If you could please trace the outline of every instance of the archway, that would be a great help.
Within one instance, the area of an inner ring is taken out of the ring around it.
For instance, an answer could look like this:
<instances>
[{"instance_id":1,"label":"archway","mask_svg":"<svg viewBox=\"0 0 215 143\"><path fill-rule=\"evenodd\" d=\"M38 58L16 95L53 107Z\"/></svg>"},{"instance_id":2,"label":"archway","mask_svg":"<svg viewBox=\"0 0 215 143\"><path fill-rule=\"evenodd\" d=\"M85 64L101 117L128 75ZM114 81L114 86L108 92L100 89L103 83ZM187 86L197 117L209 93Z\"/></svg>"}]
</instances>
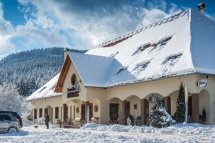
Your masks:
<instances>
[{"instance_id":1,"label":"archway","mask_svg":"<svg viewBox=\"0 0 215 143\"><path fill-rule=\"evenodd\" d=\"M151 93L149 94L145 97L145 98L141 100L141 122L145 125L149 125L149 119L151 111L151 108L154 106L155 102L155 96L158 96L162 98L164 97L160 94L158 93Z\"/></svg>"},{"instance_id":2,"label":"archway","mask_svg":"<svg viewBox=\"0 0 215 143\"><path fill-rule=\"evenodd\" d=\"M49 104L46 109L45 107L45 112L44 113L49 115L50 122L53 122L53 109Z\"/></svg>"},{"instance_id":3,"label":"archway","mask_svg":"<svg viewBox=\"0 0 215 143\"><path fill-rule=\"evenodd\" d=\"M125 108L124 109L125 122L127 121L125 120L129 117L131 118L132 122L132 124L136 124L134 125L140 124L141 114L141 102L140 98L135 95L130 95L132 96L127 97L125 101L123 101L124 103L123 105L125 106L121 108Z\"/></svg>"},{"instance_id":4,"label":"archway","mask_svg":"<svg viewBox=\"0 0 215 143\"><path fill-rule=\"evenodd\" d=\"M210 121L210 105L209 96L209 92L207 90L203 89L199 94L199 115L201 115L200 117L202 117L202 113L204 107L206 112L206 116L205 120L203 119L202 121L200 118L200 122L207 123L211 122Z\"/></svg>"},{"instance_id":5,"label":"archway","mask_svg":"<svg viewBox=\"0 0 215 143\"><path fill-rule=\"evenodd\" d=\"M101 111L101 107L100 100L96 98L94 98L90 100L89 103L89 115L90 121L93 121L97 123L100 123L101 113L102 109Z\"/></svg>"},{"instance_id":6,"label":"archway","mask_svg":"<svg viewBox=\"0 0 215 143\"><path fill-rule=\"evenodd\" d=\"M170 110L169 114L172 116L174 116L174 115L176 111L177 107L176 102L177 104L178 95L179 91L177 90L175 91L174 91L167 96L168 97L170 97Z\"/></svg>"},{"instance_id":7,"label":"archway","mask_svg":"<svg viewBox=\"0 0 215 143\"><path fill-rule=\"evenodd\" d=\"M122 125L124 121L124 117L122 117L122 101L118 98L116 97L109 100L109 122L112 124L121 123Z\"/></svg>"}]
</instances>

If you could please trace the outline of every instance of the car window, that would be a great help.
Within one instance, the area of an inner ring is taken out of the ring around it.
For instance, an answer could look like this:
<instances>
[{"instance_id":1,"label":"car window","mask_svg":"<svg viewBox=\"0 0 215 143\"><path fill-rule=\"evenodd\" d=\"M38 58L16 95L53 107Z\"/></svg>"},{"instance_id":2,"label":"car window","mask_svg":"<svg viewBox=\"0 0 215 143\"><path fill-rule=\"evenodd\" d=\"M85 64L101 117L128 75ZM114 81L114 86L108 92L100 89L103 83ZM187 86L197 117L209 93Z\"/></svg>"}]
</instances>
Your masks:
<instances>
[{"instance_id":1,"label":"car window","mask_svg":"<svg viewBox=\"0 0 215 143\"><path fill-rule=\"evenodd\" d=\"M11 115L11 117L10 115L11 121L17 121L18 120L15 116Z\"/></svg>"},{"instance_id":2,"label":"car window","mask_svg":"<svg viewBox=\"0 0 215 143\"><path fill-rule=\"evenodd\" d=\"M1 115L3 119L1 120L6 120L11 121L11 117L7 115Z\"/></svg>"},{"instance_id":3,"label":"car window","mask_svg":"<svg viewBox=\"0 0 215 143\"><path fill-rule=\"evenodd\" d=\"M1 114L0 116L0 121L3 121L4 119L4 118Z\"/></svg>"}]
</instances>

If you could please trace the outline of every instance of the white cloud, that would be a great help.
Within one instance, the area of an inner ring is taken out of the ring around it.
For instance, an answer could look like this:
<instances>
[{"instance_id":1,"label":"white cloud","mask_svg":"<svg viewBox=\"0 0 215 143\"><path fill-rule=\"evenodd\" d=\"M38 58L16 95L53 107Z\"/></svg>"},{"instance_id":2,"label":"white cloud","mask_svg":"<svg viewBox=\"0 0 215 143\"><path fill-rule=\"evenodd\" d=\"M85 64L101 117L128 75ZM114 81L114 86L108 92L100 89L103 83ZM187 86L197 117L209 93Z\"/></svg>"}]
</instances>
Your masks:
<instances>
[{"instance_id":1,"label":"white cloud","mask_svg":"<svg viewBox=\"0 0 215 143\"><path fill-rule=\"evenodd\" d=\"M10 22L6 21L3 17L3 13L2 4L0 1L0 55L7 54L14 52L15 52L16 49L15 46L10 43L10 38L12 37L13 29L13 28Z\"/></svg>"},{"instance_id":2,"label":"white cloud","mask_svg":"<svg viewBox=\"0 0 215 143\"><path fill-rule=\"evenodd\" d=\"M115 1L113 0L113 5L106 6L106 7L97 11L95 7L91 9L87 9L87 7L85 4L85 9L79 10L75 9L74 5L71 9L71 1L64 1L68 3L63 3L56 0L45 1L31 0L18 0L24 7L23 11L25 15L26 22L25 24L14 27L7 21L3 17L3 12L0 7L0 24L4 26L0 27L0 31L5 33L8 37L3 39L3 35L0 34L0 46L3 45L9 49L15 50L15 47L23 50L35 48L58 46L62 47L66 46L72 48L83 49L87 49L92 48L96 45L100 43L133 30L142 25L147 25L151 23L162 19L168 15L160 9L166 10L166 1L160 2L153 0L154 5L149 9L144 8L141 6L135 6L115 4ZM170 11L176 11L178 6L172 5L173 9ZM0 50L0 55L4 52L6 52L4 47L4 50ZM115 5L119 5L116 9ZM76 0L72 0L78 2L80 1Z\"/></svg>"},{"instance_id":3,"label":"white cloud","mask_svg":"<svg viewBox=\"0 0 215 143\"><path fill-rule=\"evenodd\" d=\"M182 11L182 9L178 7L175 3L171 3L170 5L171 7L169 11L170 15L171 14L177 13Z\"/></svg>"},{"instance_id":4,"label":"white cloud","mask_svg":"<svg viewBox=\"0 0 215 143\"><path fill-rule=\"evenodd\" d=\"M166 0L150 0L148 4L148 8L151 9L159 9L163 11L166 11L167 5L167 4Z\"/></svg>"},{"instance_id":5,"label":"white cloud","mask_svg":"<svg viewBox=\"0 0 215 143\"><path fill-rule=\"evenodd\" d=\"M142 20L142 25L143 25L145 26L157 21L164 19L168 14L167 14L164 12L158 9L154 9L150 10L144 9L144 18Z\"/></svg>"},{"instance_id":6,"label":"white cloud","mask_svg":"<svg viewBox=\"0 0 215 143\"><path fill-rule=\"evenodd\" d=\"M53 1L49 1L49 7L45 2L37 1L30 1L38 10L35 15L36 19L31 21L37 26L43 29L56 29L51 31L56 32L56 42L58 35L59 30L69 31L73 31L66 34L72 39L73 43L76 48L91 48L98 44L102 42L123 34L131 30L134 30L137 26L141 24L145 25L158 20L162 19L166 14L160 10L154 9L148 10L144 8L139 8L126 5L119 7L118 10L113 9L111 10L115 11L110 13L105 11L102 14L98 13L91 13L84 15L81 13L75 13L71 10L65 9L66 5ZM25 4L30 4L25 0L20 1ZM50 36L46 35L46 38L53 38ZM165 4L162 3L162 7L165 7ZM64 45L70 45L65 42ZM58 42L62 44L61 41Z\"/></svg>"}]
</instances>

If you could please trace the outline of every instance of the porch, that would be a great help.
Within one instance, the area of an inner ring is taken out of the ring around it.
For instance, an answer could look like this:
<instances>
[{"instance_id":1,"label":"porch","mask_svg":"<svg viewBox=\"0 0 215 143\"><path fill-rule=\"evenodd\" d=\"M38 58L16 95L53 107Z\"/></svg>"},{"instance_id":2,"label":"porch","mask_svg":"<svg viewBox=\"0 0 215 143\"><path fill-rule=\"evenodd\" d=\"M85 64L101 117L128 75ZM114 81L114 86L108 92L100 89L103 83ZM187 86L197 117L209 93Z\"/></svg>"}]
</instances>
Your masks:
<instances>
[{"instance_id":1,"label":"porch","mask_svg":"<svg viewBox=\"0 0 215 143\"><path fill-rule=\"evenodd\" d=\"M137 96L133 95L128 97L124 100L120 100L120 99L116 97L109 100L109 123L112 124L118 124L127 125L127 118L129 117L131 120L131 124L134 125L149 125L149 121L151 110L155 103L154 98L155 95L158 95L162 97L167 112L174 118L174 115L176 111L176 104L178 96L178 90L171 92L168 96L164 96L158 93L153 93L149 94L144 98L142 99ZM187 104L187 122L209 124L210 114L210 109L209 94L207 90L203 90L199 93L188 93L188 97L186 97L185 101ZM202 115L203 109L204 108L206 113L206 117L204 119Z\"/></svg>"}]
</instances>

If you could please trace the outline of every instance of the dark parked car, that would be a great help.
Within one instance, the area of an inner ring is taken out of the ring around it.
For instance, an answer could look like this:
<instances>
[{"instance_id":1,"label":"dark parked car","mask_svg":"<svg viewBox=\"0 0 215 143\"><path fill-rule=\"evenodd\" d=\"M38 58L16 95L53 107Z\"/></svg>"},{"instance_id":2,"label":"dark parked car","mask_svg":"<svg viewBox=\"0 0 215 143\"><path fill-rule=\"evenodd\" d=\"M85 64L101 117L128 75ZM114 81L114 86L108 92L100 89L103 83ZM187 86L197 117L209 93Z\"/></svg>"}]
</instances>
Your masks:
<instances>
[{"instance_id":1,"label":"dark parked car","mask_svg":"<svg viewBox=\"0 0 215 143\"><path fill-rule=\"evenodd\" d=\"M0 132L16 132L17 130L23 126L21 117L15 112L7 111L0 111Z\"/></svg>"}]
</instances>

